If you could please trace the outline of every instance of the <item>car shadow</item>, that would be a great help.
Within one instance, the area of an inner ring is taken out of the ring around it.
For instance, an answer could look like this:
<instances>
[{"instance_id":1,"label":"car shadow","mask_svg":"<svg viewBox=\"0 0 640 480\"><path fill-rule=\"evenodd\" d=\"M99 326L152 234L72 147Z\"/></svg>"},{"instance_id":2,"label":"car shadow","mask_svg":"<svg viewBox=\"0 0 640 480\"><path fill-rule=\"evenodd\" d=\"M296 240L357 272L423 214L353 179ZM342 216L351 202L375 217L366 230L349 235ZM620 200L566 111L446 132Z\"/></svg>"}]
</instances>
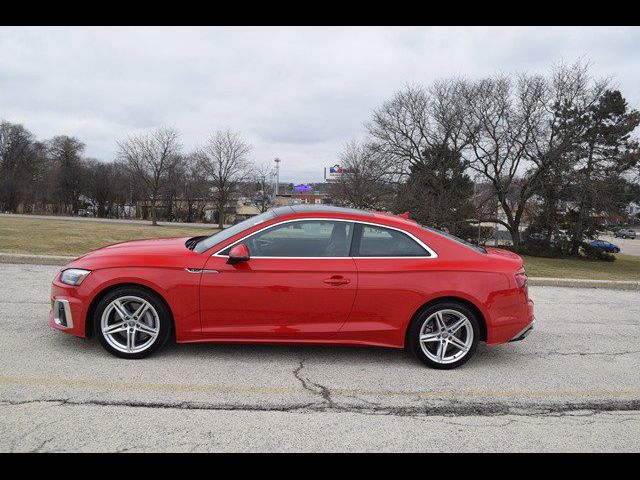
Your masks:
<instances>
[{"instance_id":1,"label":"car shadow","mask_svg":"<svg viewBox=\"0 0 640 480\"><path fill-rule=\"evenodd\" d=\"M162 351L157 353L158 357L181 359L190 358L200 360L212 359L225 361L270 362L301 360L317 363L353 365L392 368L412 366L423 368L425 366L407 350L394 348L361 346L254 344L197 343L189 344L174 344L166 345ZM466 365L487 366L504 365L507 361L511 366L517 358L517 349L513 345L487 346L481 342L474 358Z\"/></svg>"},{"instance_id":2,"label":"car shadow","mask_svg":"<svg viewBox=\"0 0 640 480\"><path fill-rule=\"evenodd\" d=\"M193 358L202 359L211 358L227 360L241 360L248 361L253 360L272 361L296 359L306 359L321 362L367 363L376 364L380 363L391 364L405 362L413 357L406 351L401 349L379 347L357 346L288 345L278 344L246 344L208 343L174 344L166 345L158 355L173 358Z\"/></svg>"},{"instance_id":3,"label":"car shadow","mask_svg":"<svg viewBox=\"0 0 640 480\"><path fill-rule=\"evenodd\" d=\"M362 367L406 368L412 366L424 368L423 364L404 349L363 346L260 344L210 343L168 343L162 349L151 356L149 360L162 362L170 359L175 361L187 363L191 361L203 362L212 361L221 362L274 363L307 361L313 363L340 365L355 365ZM96 338L86 339L61 335L52 335L48 339L51 348L66 355L70 354L89 359L106 358L121 361L104 350ZM469 366L488 367L514 365L518 359L518 349L512 344L488 347L481 342L474 358L462 368Z\"/></svg>"}]
</instances>

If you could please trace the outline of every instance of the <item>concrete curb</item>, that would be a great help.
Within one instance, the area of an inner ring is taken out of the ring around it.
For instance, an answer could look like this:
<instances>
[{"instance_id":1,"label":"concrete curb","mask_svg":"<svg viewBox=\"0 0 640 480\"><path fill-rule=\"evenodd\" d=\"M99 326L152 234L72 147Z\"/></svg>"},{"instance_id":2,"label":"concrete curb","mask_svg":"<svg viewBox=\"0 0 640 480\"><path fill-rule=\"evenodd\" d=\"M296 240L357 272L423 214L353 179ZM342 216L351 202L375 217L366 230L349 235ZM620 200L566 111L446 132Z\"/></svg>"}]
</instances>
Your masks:
<instances>
[{"instance_id":1,"label":"concrete curb","mask_svg":"<svg viewBox=\"0 0 640 480\"><path fill-rule=\"evenodd\" d=\"M625 281L603 280L577 279L536 277L529 277L528 281L530 286L545 286L575 288L593 288L604 289L627 290L636 290L640 291L640 281ZM4 253L0 252L0 263L28 264L45 265L65 265L72 261L75 257L69 256L61 256L22 254Z\"/></svg>"},{"instance_id":2,"label":"concrete curb","mask_svg":"<svg viewBox=\"0 0 640 480\"><path fill-rule=\"evenodd\" d=\"M76 257L68 256L60 256L42 255L26 254L4 253L0 252L0 263L28 264L45 265L65 265L72 261Z\"/></svg>"},{"instance_id":3,"label":"concrete curb","mask_svg":"<svg viewBox=\"0 0 640 480\"><path fill-rule=\"evenodd\" d=\"M604 280L578 279L557 278L537 277L529 277L528 280L529 285L534 286L549 286L558 287L581 288L613 289L618 290L640 290L640 281L626 281Z\"/></svg>"}]
</instances>

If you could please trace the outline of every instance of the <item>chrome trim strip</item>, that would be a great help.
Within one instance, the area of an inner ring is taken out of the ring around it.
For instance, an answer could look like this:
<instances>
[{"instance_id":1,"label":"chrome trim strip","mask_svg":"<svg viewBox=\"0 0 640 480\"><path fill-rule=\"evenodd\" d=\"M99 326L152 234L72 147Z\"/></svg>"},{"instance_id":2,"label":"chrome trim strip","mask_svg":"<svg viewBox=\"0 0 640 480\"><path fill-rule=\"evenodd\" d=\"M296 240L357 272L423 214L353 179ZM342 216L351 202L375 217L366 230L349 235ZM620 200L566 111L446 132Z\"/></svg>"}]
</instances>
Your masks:
<instances>
[{"instance_id":1,"label":"chrome trim strip","mask_svg":"<svg viewBox=\"0 0 640 480\"><path fill-rule=\"evenodd\" d=\"M185 269L188 273L199 274L218 274L219 272L218 270L210 269L203 269L189 268L185 268Z\"/></svg>"},{"instance_id":2,"label":"chrome trim strip","mask_svg":"<svg viewBox=\"0 0 640 480\"><path fill-rule=\"evenodd\" d=\"M63 328L73 328L73 321L71 313L70 306L68 300L62 299L55 299L53 307L53 318L55 323L59 326ZM62 305L64 309L66 322L68 324L63 325L58 315L59 309L59 305Z\"/></svg>"},{"instance_id":3,"label":"chrome trim strip","mask_svg":"<svg viewBox=\"0 0 640 480\"><path fill-rule=\"evenodd\" d=\"M266 259L360 259L433 259L438 258L437 253L419 239L409 232L399 228L377 223L355 220L328 218L314 218L298 218L274 223L243 237L236 241L216 251L212 256L227 258L227 255L220 255L220 252L234 246L251 237L263 231L282 224L305 221L333 221L355 223L390 229L398 231L408 236L415 241L427 251L431 255L427 256L408 256L376 257L372 256L346 257L275 257L252 256L251 258Z\"/></svg>"}]
</instances>

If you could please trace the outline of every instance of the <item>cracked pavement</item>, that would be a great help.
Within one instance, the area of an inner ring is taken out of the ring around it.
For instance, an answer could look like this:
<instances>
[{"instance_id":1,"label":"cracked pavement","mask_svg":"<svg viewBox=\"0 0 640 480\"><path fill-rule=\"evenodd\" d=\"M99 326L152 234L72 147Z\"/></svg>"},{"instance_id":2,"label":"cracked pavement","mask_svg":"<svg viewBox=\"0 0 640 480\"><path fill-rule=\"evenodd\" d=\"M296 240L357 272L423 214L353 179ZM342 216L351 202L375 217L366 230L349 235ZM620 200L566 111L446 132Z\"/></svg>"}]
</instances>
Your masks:
<instances>
[{"instance_id":1,"label":"cracked pavement","mask_svg":"<svg viewBox=\"0 0 640 480\"><path fill-rule=\"evenodd\" d=\"M531 288L539 326L525 341L496 347L479 346L477 356L458 371L429 371L402 350L365 348L201 344L170 346L151 358L140 361L124 361L108 355L97 343L67 336L47 327L49 284L59 267L0 264L0 299L2 335L0 339L0 451L502 451L639 451L640 443L640 299L637 292L542 287Z\"/></svg>"}]
</instances>

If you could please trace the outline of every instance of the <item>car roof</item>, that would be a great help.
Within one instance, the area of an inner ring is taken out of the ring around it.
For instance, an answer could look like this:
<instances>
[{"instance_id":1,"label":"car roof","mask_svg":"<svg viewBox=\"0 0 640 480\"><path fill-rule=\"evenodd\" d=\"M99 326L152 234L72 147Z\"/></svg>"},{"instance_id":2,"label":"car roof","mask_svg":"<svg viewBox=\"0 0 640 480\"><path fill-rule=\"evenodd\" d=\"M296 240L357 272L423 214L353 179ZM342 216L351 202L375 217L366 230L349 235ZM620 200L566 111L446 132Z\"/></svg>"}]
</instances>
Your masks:
<instances>
[{"instance_id":1,"label":"car roof","mask_svg":"<svg viewBox=\"0 0 640 480\"><path fill-rule=\"evenodd\" d=\"M355 215L369 216L373 216L373 213L367 211L349 208L340 207L329 205L293 205L291 206L286 206L278 207L272 210L275 215L278 216L288 215L298 213L339 213Z\"/></svg>"},{"instance_id":2,"label":"car roof","mask_svg":"<svg viewBox=\"0 0 640 480\"><path fill-rule=\"evenodd\" d=\"M408 218L408 214L397 215L387 212L369 211L352 208L348 208L329 205L293 205L274 208L271 212L273 213L275 218L286 215L305 214L316 214L320 215L327 214L338 214L365 217L371 221L375 219L380 220L382 224L396 224L396 226L413 226L418 225L416 221Z\"/></svg>"}]
</instances>

